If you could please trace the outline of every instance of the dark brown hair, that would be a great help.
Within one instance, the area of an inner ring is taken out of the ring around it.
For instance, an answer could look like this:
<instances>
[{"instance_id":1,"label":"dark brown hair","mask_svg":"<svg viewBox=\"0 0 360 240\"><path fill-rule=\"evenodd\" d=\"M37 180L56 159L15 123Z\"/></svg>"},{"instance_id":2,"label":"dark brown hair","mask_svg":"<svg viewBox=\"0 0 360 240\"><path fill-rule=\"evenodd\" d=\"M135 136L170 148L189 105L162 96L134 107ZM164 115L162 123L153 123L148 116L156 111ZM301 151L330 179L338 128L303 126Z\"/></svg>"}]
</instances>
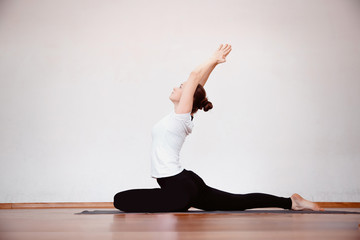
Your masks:
<instances>
[{"instance_id":1,"label":"dark brown hair","mask_svg":"<svg viewBox=\"0 0 360 240\"><path fill-rule=\"evenodd\" d=\"M213 106L206 96L206 92L202 85L200 84L199 83L194 93L193 104L192 110L191 114L192 114L196 113L199 109L204 111L206 112L211 109L213 108Z\"/></svg>"}]
</instances>

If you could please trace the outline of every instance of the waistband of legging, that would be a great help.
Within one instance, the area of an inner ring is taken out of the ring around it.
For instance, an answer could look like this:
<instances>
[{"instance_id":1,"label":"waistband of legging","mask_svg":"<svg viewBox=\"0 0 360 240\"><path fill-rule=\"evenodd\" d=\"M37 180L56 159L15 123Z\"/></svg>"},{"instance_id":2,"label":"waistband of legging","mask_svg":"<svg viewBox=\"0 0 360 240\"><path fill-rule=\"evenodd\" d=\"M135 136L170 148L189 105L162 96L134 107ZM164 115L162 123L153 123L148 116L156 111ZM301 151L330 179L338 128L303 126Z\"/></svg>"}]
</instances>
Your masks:
<instances>
[{"instance_id":1,"label":"waistband of legging","mask_svg":"<svg viewBox=\"0 0 360 240\"><path fill-rule=\"evenodd\" d=\"M165 177L157 178L157 180L166 180L178 177L183 175L191 171L184 169L179 173L171 176Z\"/></svg>"}]
</instances>

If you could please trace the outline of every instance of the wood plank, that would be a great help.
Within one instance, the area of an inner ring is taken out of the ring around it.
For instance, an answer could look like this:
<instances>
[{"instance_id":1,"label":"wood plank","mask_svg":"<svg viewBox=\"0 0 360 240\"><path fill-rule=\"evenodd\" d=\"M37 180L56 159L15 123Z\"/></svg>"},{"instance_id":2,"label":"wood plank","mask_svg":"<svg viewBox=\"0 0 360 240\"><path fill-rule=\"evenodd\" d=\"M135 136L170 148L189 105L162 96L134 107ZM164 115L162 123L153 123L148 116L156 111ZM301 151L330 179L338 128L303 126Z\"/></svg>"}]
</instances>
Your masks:
<instances>
[{"instance_id":1,"label":"wood plank","mask_svg":"<svg viewBox=\"0 0 360 240\"><path fill-rule=\"evenodd\" d=\"M319 206L323 208L360 208L360 202L318 202Z\"/></svg>"},{"instance_id":2,"label":"wood plank","mask_svg":"<svg viewBox=\"0 0 360 240\"><path fill-rule=\"evenodd\" d=\"M114 208L112 202L44 202L42 203L0 203L0 209L36 209L57 208ZM360 202L316 202L323 208L360 208Z\"/></svg>"},{"instance_id":3,"label":"wood plank","mask_svg":"<svg viewBox=\"0 0 360 240\"><path fill-rule=\"evenodd\" d=\"M5 232L1 233L2 239L7 240L22 240L26 239L47 240L51 239L54 240L76 240L81 239L92 240L96 240L100 239L105 240L119 239L136 240L217 240L221 239L232 240L262 240L266 239L287 240L319 239L334 240L359 240L359 234L355 231L292 231L283 231L279 232L271 231L263 232L251 231L215 232L211 231L207 232L130 232L91 232L93 231L85 232Z\"/></svg>"},{"instance_id":4,"label":"wood plank","mask_svg":"<svg viewBox=\"0 0 360 240\"><path fill-rule=\"evenodd\" d=\"M11 205L13 204L9 203L0 203L0 209L11 209Z\"/></svg>"},{"instance_id":5,"label":"wood plank","mask_svg":"<svg viewBox=\"0 0 360 240\"><path fill-rule=\"evenodd\" d=\"M111 202L49 202L45 203L12 203L12 209L37 209L56 208L114 208L113 203Z\"/></svg>"},{"instance_id":6,"label":"wood plank","mask_svg":"<svg viewBox=\"0 0 360 240\"><path fill-rule=\"evenodd\" d=\"M79 209L34 209L0 210L0 240L18 240L28 239L45 240L49 239L56 240L98 239L107 240L119 239L154 240L164 239L169 240L181 240L185 239L194 240L212 239L257 240L271 239L284 240L321 239L332 240L360 240L360 232L358 228L360 221L360 215L356 214L260 214L253 214L249 215L240 213L224 214L180 214L170 213L148 214L122 214L118 215L106 214L93 216L73 214ZM355 210L359 212L360 208Z\"/></svg>"}]
</instances>

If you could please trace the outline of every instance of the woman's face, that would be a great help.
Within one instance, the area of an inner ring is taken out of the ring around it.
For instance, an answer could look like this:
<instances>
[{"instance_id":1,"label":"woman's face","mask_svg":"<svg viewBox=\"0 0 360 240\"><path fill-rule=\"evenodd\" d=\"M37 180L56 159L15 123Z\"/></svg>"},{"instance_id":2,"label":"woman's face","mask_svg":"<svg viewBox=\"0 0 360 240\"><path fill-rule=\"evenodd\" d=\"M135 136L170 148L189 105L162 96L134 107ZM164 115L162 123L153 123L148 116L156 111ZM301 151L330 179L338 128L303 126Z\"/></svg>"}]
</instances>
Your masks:
<instances>
[{"instance_id":1,"label":"woman's face","mask_svg":"<svg viewBox=\"0 0 360 240\"><path fill-rule=\"evenodd\" d=\"M179 86L181 87L174 87L172 92L170 96L171 97L169 97L172 102L179 102L182 94L183 88L185 83L183 83Z\"/></svg>"}]
</instances>

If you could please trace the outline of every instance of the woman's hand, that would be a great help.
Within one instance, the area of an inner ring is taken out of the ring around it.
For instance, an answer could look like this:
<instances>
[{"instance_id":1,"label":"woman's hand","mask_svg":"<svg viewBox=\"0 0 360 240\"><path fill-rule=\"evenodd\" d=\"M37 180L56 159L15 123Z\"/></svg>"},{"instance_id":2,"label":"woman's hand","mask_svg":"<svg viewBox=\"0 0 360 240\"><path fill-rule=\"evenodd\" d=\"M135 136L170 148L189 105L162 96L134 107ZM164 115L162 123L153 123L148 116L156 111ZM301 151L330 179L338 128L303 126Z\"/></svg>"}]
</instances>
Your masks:
<instances>
[{"instance_id":1,"label":"woman's hand","mask_svg":"<svg viewBox=\"0 0 360 240\"><path fill-rule=\"evenodd\" d=\"M213 58L216 60L217 64L219 64L225 62L226 62L226 58L227 56L230 52L232 50L231 45L227 44L223 45L222 43L217 50L214 53L212 57Z\"/></svg>"}]
</instances>

